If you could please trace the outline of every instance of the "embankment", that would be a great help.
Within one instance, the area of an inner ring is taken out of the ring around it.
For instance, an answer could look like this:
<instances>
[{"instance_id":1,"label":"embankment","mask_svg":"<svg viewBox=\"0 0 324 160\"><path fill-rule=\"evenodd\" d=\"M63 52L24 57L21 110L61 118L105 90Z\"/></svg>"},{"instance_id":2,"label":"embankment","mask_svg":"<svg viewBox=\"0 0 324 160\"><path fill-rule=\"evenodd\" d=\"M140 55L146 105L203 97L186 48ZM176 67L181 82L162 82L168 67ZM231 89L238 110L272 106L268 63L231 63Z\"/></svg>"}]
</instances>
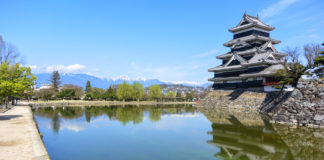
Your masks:
<instances>
[{"instance_id":1,"label":"embankment","mask_svg":"<svg viewBox=\"0 0 324 160\"><path fill-rule=\"evenodd\" d=\"M268 93L259 91L254 91L241 89L231 90L219 90L210 92L201 102L198 106L208 108L233 108L237 110L246 110L244 109L255 110L261 112L268 115L272 118L271 122L276 123L282 123L306 126L324 126L324 80L313 80L311 81L299 81L296 89L292 92L272 92Z\"/></svg>"},{"instance_id":2,"label":"embankment","mask_svg":"<svg viewBox=\"0 0 324 160\"><path fill-rule=\"evenodd\" d=\"M0 159L7 160L30 160L34 159L41 160L46 160L50 159L42 141L39 133L33 118L32 112L30 107L26 106L16 106L11 109L3 113L0 113L0 127L1 125L0 134Z\"/></svg>"},{"instance_id":3,"label":"embankment","mask_svg":"<svg viewBox=\"0 0 324 160\"><path fill-rule=\"evenodd\" d=\"M164 102L146 101L124 101L126 102L120 101L88 101L76 100L72 100L70 101L43 101L25 102L29 105L34 107L35 106L101 106L120 105L167 105L188 104L196 104L196 102Z\"/></svg>"},{"instance_id":4,"label":"embankment","mask_svg":"<svg viewBox=\"0 0 324 160\"><path fill-rule=\"evenodd\" d=\"M274 122L286 123L307 126L324 126L324 80L315 80L311 81L300 81L297 87L285 101L274 109L270 113Z\"/></svg>"}]
</instances>

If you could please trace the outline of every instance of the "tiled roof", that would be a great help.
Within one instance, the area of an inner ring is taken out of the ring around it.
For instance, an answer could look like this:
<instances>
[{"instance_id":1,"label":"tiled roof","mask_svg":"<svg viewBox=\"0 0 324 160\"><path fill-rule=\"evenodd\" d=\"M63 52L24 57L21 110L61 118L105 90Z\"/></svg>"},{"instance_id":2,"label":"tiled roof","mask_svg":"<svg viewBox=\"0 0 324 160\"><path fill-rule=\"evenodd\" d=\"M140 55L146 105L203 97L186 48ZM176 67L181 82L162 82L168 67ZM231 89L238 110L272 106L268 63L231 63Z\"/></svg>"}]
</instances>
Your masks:
<instances>
[{"instance_id":1,"label":"tiled roof","mask_svg":"<svg viewBox=\"0 0 324 160\"><path fill-rule=\"evenodd\" d=\"M282 69L284 69L284 66L281 64L275 64L277 65L272 65L259 72L255 73L243 74L238 75L240 76L232 77L224 77L210 78L207 80L212 81L216 81L233 80L239 80L243 78L261 77L264 76L271 76L275 74L277 70Z\"/></svg>"},{"instance_id":2,"label":"tiled roof","mask_svg":"<svg viewBox=\"0 0 324 160\"><path fill-rule=\"evenodd\" d=\"M216 67L215 67L208 70L210 72L220 71L229 70L235 70L245 68L243 66L239 65L227 66L221 65Z\"/></svg>"},{"instance_id":3,"label":"tiled roof","mask_svg":"<svg viewBox=\"0 0 324 160\"><path fill-rule=\"evenodd\" d=\"M272 38L258 35L251 35L243 37L237 39L233 39L223 44L225 46L230 47L239 41L246 41L244 42L255 40L267 41L271 41L273 44L277 44L281 42L281 41L273 39Z\"/></svg>"},{"instance_id":4,"label":"tiled roof","mask_svg":"<svg viewBox=\"0 0 324 160\"><path fill-rule=\"evenodd\" d=\"M269 30L269 31L274 29L275 28L271 26L264 23L257 17L255 17L248 15L245 13L242 18L240 22L237 26L230 29L229 30L230 32L234 32L248 28L254 27L254 26L268 30ZM247 22L246 24L242 24L245 22Z\"/></svg>"},{"instance_id":5,"label":"tiled roof","mask_svg":"<svg viewBox=\"0 0 324 160\"><path fill-rule=\"evenodd\" d=\"M273 45L271 41L269 41L265 43L257 49L257 47L256 47L242 51L237 51L236 53L241 56L245 55L249 55L252 54L258 50L266 52L266 50L265 49L269 47L271 48L273 52L273 56L278 57L284 57L288 55L277 51ZM232 56L233 54L233 52L229 52L224 54L223 54L216 57L216 58L221 59L228 58Z\"/></svg>"}]
</instances>

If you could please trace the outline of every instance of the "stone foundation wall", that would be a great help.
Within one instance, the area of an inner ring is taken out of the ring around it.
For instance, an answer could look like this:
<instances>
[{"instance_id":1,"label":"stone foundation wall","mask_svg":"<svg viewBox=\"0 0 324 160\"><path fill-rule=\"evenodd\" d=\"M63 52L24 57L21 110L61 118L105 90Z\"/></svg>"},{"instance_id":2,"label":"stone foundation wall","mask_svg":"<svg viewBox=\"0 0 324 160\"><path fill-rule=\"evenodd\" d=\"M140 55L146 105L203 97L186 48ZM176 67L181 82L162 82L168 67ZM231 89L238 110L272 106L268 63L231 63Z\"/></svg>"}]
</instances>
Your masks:
<instances>
[{"instance_id":1,"label":"stone foundation wall","mask_svg":"<svg viewBox=\"0 0 324 160\"><path fill-rule=\"evenodd\" d=\"M272 118L271 122L276 123L284 123L305 126L324 126L324 80L300 81L297 86L293 92L274 92L266 93L259 90L246 90L242 89L228 90L216 90L209 93L201 102L197 107L212 108L225 108L238 110L252 110L259 111L263 113L267 114Z\"/></svg>"},{"instance_id":2,"label":"stone foundation wall","mask_svg":"<svg viewBox=\"0 0 324 160\"><path fill-rule=\"evenodd\" d=\"M269 112L270 115L272 115L273 122L293 124L307 126L324 126L324 80L314 80L312 81L300 81L298 84L296 89L290 95L287 100L283 101L283 103L275 109Z\"/></svg>"},{"instance_id":3,"label":"stone foundation wall","mask_svg":"<svg viewBox=\"0 0 324 160\"><path fill-rule=\"evenodd\" d=\"M247 110L245 109L252 110L258 110L260 106L263 102L267 96L267 94L263 92L259 91L249 91L242 89L238 89L234 90L218 90L212 91L199 103L198 107L215 108L226 108L240 110Z\"/></svg>"}]
</instances>

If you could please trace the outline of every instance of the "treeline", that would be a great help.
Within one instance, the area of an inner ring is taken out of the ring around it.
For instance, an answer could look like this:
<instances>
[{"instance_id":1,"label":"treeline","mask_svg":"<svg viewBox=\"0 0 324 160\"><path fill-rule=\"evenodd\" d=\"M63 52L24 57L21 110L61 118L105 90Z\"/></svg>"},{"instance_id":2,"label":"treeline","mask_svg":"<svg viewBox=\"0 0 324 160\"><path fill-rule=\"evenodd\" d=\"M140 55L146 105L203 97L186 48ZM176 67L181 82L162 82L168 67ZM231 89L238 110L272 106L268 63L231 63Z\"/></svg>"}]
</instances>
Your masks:
<instances>
[{"instance_id":1,"label":"treeline","mask_svg":"<svg viewBox=\"0 0 324 160\"><path fill-rule=\"evenodd\" d=\"M92 87L90 81L87 81L84 91L82 87L70 84L59 87L61 83L60 78L58 71L54 71L49 81L52 83L48 88L36 90L33 99L52 100L60 100L64 99L69 100L81 100L79 99L88 100L94 100L117 101L146 101L150 100L157 101L193 101L195 98L198 99L196 92L192 91L184 94L170 91L164 95L160 85L153 85L145 89L141 83L135 82L133 84L129 84L125 82L117 86L109 86L107 90L100 88Z\"/></svg>"}]
</instances>

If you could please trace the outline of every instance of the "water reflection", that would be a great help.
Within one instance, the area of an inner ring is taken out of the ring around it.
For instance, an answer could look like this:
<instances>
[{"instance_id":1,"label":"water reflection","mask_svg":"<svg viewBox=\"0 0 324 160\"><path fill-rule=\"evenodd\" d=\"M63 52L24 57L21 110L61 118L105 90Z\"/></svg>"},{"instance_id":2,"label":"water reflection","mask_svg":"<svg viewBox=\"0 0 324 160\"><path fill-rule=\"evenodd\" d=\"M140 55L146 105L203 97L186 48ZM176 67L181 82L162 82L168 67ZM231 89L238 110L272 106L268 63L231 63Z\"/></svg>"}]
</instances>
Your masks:
<instances>
[{"instance_id":1,"label":"water reflection","mask_svg":"<svg viewBox=\"0 0 324 160\"><path fill-rule=\"evenodd\" d=\"M215 153L214 157L222 159L244 159L249 160L278 159L321 159L324 155L324 130L319 128L315 129L300 127L298 128L285 125L270 124L267 116L255 112L245 111L241 111L218 109L199 109L212 123L211 128L213 129L207 133L212 135L212 139L207 141L207 143L216 146L220 148L220 152Z\"/></svg>"},{"instance_id":2,"label":"water reflection","mask_svg":"<svg viewBox=\"0 0 324 160\"><path fill-rule=\"evenodd\" d=\"M116 120L120 122L124 125L131 122L134 124L138 124L142 122L144 118L144 113L148 113L148 118L153 122L157 122L161 120L161 116L165 114L173 114L192 113L192 114L196 111L195 108L190 105L185 106L181 105L168 105L167 107L151 106L134 106L128 105L130 106L121 106L99 107L94 106L84 107L45 107L34 109L34 115L42 117L50 118L52 122L52 128L55 132L59 132L60 128L60 121L61 123L60 117L64 119L76 119L81 117L84 115L87 122L90 123L91 119L95 119L95 118L100 116L105 115L111 120Z\"/></svg>"},{"instance_id":3,"label":"water reflection","mask_svg":"<svg viewBox=\"0 0 324 160\"><path fill-rule=\"evenodd\" d=\"M128 123L132 126L143 123L148 120L152 122L158 122L169 118L162 115L178 116L178 121L184 122L188 125L181 126L180 130L172 133L180 135L173 135L166 132L156 131L152 134L164 133L170 137L152 137L152 142L164 138L164 143L172 145L179 144L190 147L191 146L197 145L196 140L200 141L202 146L196 146L194 150L198 153L197 148L201 148L203 155L210 153L211 158L207 156L202 159L245 159L249 160L276 159L321 159L324 155L324 129L297 128L281 125L276 125L270 124L267 117L256 112L220 109L218 108L211 109L201 108L197 109L191 106L168 105L163 107L155 106L121 106L99 107L57 107L39 108L34 110L35 116L42 117L49 119L52 130L57 133L64 128L68 128L78 131L85 129L86 124L90 124L100 117L105 116L110 120L119 122L125 127ZM142 133L133 139L131 133L125 143L138 139L141 139L143 134L150 134L150 130L143 130L147 128L141 128ZM200 139L201 135L194 135L195 131L189 127L196 127L200 125L207 126L206 130L201 128L197 133L208 136L206 139ZM196 119L186 120L180 117L184 115L190 115L206 117L209 121L201 121L202 119ZM173 118L172 121L164 121L164 125L170 125L177 122ZM177 137L178 136L182 137L184 141L178 142L179 138L174 139L170 135ZM111 129L119 133L120 128L116 127ZM163 159L174 159L174 157L167 157L162 158ZM208 146L212 147L212 151L205 151L210 148ZM130 130L126 130L122 133L131 132ZM67 127L67 121L72 122ZM160 152L154 151L155 155ZM191 155L196 152L190 151ZM157 150L166 149L162 147ZM201 155L197 155L197 157L204 157ZM189 154L189 152L184 152L184 154ZM139 144L134 142L135 146ZM191 137L196 136L196 139ZM178 154L174 153L173 156Z\"/></svg>"}]
</instances>

